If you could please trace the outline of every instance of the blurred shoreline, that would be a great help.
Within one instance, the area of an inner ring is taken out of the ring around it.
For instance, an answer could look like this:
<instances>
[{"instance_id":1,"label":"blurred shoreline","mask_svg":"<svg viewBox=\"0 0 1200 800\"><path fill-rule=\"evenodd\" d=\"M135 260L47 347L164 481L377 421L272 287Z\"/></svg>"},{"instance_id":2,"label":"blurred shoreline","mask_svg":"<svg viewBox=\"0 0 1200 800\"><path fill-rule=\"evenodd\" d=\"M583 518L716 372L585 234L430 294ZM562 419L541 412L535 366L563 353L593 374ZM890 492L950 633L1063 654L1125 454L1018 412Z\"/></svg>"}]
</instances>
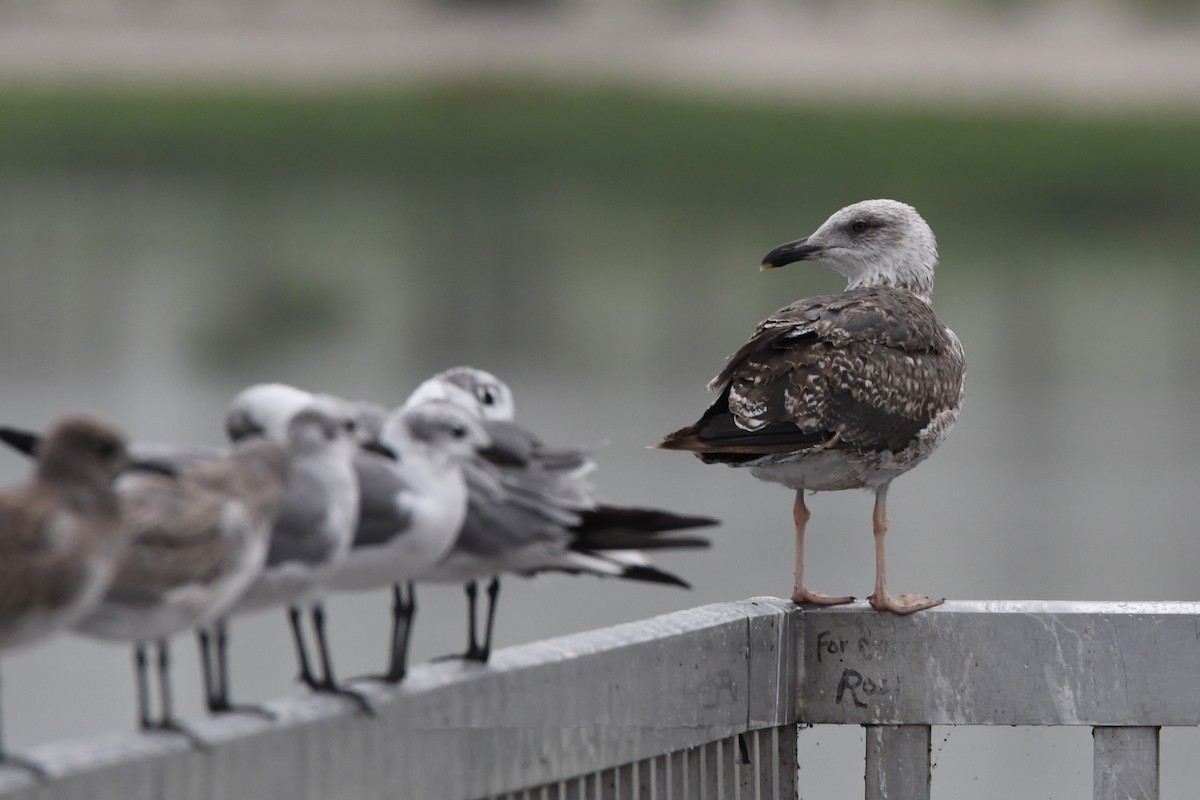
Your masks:
<instances>
[{"instance_id":1,"label":"blurred shoreline","mask_svg":"<svg viewBox=\"0 0 1200 800\"><path fill-rule=\"evenodd\" d=\"M356 7L342 14L280 3L201 9L196 4L108 6L56 14L10 11L0 17L0 87L119 85L305 88L414 83L484 77L620 84L778 100L906 106L1009 107L1085 113L1140 112L1191 114L1200 108L1200 28L1193 17L1136 16L1071 4L1023 7L1008 13L923 6L901 10L882 7L815 5L786 9L762 3L641 8L622 3L600 9L586 3L544 7L526 2L506 11L467 2L438 7L408 5Z\"/></svg>"}]
</instances>

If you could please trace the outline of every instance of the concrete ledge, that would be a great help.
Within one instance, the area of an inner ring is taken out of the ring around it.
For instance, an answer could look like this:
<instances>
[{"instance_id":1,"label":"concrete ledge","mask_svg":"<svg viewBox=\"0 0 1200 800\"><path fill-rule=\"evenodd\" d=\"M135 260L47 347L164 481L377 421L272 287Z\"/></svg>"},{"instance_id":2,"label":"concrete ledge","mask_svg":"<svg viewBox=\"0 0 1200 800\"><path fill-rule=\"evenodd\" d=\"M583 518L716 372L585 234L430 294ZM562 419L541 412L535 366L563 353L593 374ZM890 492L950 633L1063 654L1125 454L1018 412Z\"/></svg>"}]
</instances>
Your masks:
<instances>
[{"instance_id":1,"label":"concrete ledge","mask_svg":"<svg viewBox=\"0 0 1200 800\"><path fill-rule=\"evenodd\" d=\"M275 722L237 715L190 723L212 747L199 752L172 735L124 735L44 746L27 754L45 765L54 777L40 785L21 772L0 769L0 797L28 799L131 800L247 798L301 800L321 798L477 798L559 780L714 741L739 733L783 724L794 719L795 623L802 613L785 600L764 598L702 607L638 622L497 651L488 666L447 663L419 665L400 688L366 685L378 715L368 718L335 698L301 696L270 704L280 717Z\"/></svg>"},{"instance_id":2,"label":"concrete ledge","mask_svg":"<svg viewBox=\"0 0 1200 800\"><path fill-rule=\"evenodd\" d=\"M866 724L1195 726L1200 723L1200 695L1192 689L1200 674L1200 603L1096 603L1005 601L1001 602L954 602L907 617L875 613L864 603L806 612L802 627L803 673L800 680L799 718L806 723Z\"/></svg>"}]
</instances>

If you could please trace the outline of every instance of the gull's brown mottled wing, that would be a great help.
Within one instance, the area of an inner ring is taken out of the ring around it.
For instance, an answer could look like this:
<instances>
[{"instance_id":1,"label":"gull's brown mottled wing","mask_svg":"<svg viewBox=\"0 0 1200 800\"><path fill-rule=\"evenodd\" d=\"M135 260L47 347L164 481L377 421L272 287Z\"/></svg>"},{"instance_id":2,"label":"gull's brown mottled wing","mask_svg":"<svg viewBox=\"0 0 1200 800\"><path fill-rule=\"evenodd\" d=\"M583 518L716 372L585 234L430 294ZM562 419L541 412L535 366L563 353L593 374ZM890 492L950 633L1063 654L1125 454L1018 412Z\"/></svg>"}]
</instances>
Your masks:
<instances>
[{"instance_id":1,"label":"gull's brown mottled wing","mask_svg":"<svg viewBox=\"0 0 1200 800\"><path fill-rule=\"evenodd\" d=\"M798 301L761 322L750 340L732 356L709 388L722 394L697 423L668 435L659 447L700 452L706 461L743 461L774 453L791 453L821 446L858 451L903 450L940 412L958 405L965 366L961 346L924 301L904 289L870 288Z\"/></svg>"}]
</instances>

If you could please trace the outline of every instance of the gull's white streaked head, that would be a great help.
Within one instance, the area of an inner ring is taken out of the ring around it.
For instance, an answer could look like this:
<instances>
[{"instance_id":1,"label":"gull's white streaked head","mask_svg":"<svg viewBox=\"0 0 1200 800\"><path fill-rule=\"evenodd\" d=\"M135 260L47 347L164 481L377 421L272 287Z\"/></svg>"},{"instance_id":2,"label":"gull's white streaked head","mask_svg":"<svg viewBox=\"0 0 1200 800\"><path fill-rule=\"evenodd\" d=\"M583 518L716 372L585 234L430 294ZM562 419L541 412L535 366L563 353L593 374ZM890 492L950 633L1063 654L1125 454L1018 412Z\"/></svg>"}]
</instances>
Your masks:
<instances>
[{"instance_id":1,"label":"gull's white streaked head","mask_svg":"<svg viewBox=\"0 0 1200 800\"><path fill-rule=\"evenodd\" d=\"M938 261L936 240L931 228L912 206L892 200L878 199L859 202L838 210L810 236L777 247L764 257L761 268L770 269L801 260L820 261L847 277L849 289L877 286L907 289L928 300L932 295L935 267Z\"/></svg>"},{"instance_id":2,"label":"gull's white streaked head","mask_svg":"<svg viewBox=\"0 0 1200 800\"><path fill-rule=\"evenodd\" d=\"M294 413L286 423L287 448L290 455L327 455L332 458L349 460L357 450L356 425L353 419L345 413L340 413L314 402Z\"/></svg>"},{"instance_id":3,"label":"gull's white streaked head","mask_svg":"<svg viewBox=\"0 0 1200 800\"><path fill-rule=\"evenodd\" d=\"M308 409L316 409L335 420L338 425L348 429L357 437L361 437L357 429L357 411L353 404L331 395L317 395L283 383L262 383L253 385L238 393L230 405L225 418L226 433L229 439L236 442L253 435L264 436L281 446L288 446L291 436L288 425L299 413Z\"/></svg>"},{"instance_id":4,"label":"gull's white streaked head","mask_svg":"<svg viewBox=\"0 0 1200 800\"><path fill-rule=\"evenodd\" d=\"M381 432L383 424L389 412L384 406L368 401L356 401L348 400L332 395L322 393L314 396L317 403L328 409L336 409L342 414L351 418L357 427L356 437L360 444L377 441Z\"/></svg>"},{"instance_id":5,"label":"gull's white streaked head","mask_svg":"<svg viewBox=\"0 0 1200 800\"><path fill-rule=\"evenodd\" d=\"M392 413L384 424L381 439L382 444L390 449L401 465L410 466L414 455L428 465L442 468L459 466L474 456L479 450L490 446L491 441L480 420L474 413L450 401L436 399L404 407Z\"/></svg>"},{"instance_id":6,"label":"gull's white streaked head","mask_svg":"<svg viewBox=\"0 0 1200 800\"><path fill-rule=\"evenodd\" d=\"M238 441L252 435L263 435L284 447L288 442L287 425L294 415L312 403L314 398L311 393L282 383L262 383L250 386L237 394L229 406L225 421L226 433L231 441Z\"/></svg>"},{"instance_id":7,"label":"gull's white streaked head","mask_svg":"<svg viewBox=\"0 0 1200 800\"><path fill-rule=\"evenodd\" d=\"M477 414L480 418L490 421L511 422L515 416L515 401L512 392L504 382L486 371L465 366L445 370L422 383L409 397L404 406L408 407L431 400L441 400L451 402Z\"/></svg>"}]
</instances>

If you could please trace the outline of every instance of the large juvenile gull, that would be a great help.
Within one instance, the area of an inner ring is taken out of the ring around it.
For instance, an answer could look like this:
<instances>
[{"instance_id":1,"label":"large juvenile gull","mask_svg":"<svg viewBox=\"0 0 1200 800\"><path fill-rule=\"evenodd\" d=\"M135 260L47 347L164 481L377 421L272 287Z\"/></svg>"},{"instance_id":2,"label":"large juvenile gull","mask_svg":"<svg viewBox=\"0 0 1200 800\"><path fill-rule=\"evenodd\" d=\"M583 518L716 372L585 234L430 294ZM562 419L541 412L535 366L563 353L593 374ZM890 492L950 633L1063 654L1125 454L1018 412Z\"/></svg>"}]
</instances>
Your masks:
<instances>
[{"instance_id":1,"label":"large juvenile gull","mask_svg":"<svg viewBox=\"0 0 1200 800\"><path fill-rule=\"evenodd\" d=\"M455 367L424 381L409 397L408 405L439 397L459 405L481 418L494 444L469 461L465 468L468 491L467 513L453 548L441 562L421 576L421 581L465 583L468 600L468 647L462 657L486 663L490 654L500 574L509 573L527 576L546 571L596 575L687 587L687 582L653 565L641 550L708 546L707 540L696 536L664 537L667 532L715 524L716 520L705 517L686 517L660 510L599 505L586 477L596 466L587 448L549 448L531 432L514 423L515 403L510 387L488 372L468 367ZM476 635L475 608L478 579L490 578L485 634L481 645Z\"/></svg>"},{"instance_id":2,"label":"large juvenile gull","mask_svg":"<svg viewBox=\"0 0 1200 800\"><path fill-rule=\"evenodd\" d=\"M0 652L18 648L72 625L100 601L116 570L117 563L127 543L120 521L120 505L112 484L127 460L123 438L105 424L87 417L71 417L59 422L49 433L39 453L32 481L24 487L0 490ZM43 774L39 766L6 754L0 745L0 763L12 763Z\"/></svg>"},{"instance_id":3,"label":"large juvenile gull","mask_svg":"<svg viewBox=\"0 0 1200 800\"><path fill-rule=\"evenodd\" d=\"M930 306L937 255L934 233L913 207L891 200L867 200L837 211L810 236L776 247L763 259L763 270L802 260L821 261L848 278L848 287L843 293L800 300L766 318L707 388L721 394L698 422L666 436L660 448L695 451L704 462L746 467L759 479L780 483L794 490L795 580L792 601L836 605L853 599L820 594L807 589L803 580L803 540L809 513L802 496L805 490L818 491L863 488L875 491L873 522L876 556L875 592L868 599L876 609L909 614L944 602L919 595L892 595L887 592L884 541L887 529L886 496L890 482L928 457L952 429L963 401L965 364L961 343L940 321Z\"/></svg>"}]
</instances>

